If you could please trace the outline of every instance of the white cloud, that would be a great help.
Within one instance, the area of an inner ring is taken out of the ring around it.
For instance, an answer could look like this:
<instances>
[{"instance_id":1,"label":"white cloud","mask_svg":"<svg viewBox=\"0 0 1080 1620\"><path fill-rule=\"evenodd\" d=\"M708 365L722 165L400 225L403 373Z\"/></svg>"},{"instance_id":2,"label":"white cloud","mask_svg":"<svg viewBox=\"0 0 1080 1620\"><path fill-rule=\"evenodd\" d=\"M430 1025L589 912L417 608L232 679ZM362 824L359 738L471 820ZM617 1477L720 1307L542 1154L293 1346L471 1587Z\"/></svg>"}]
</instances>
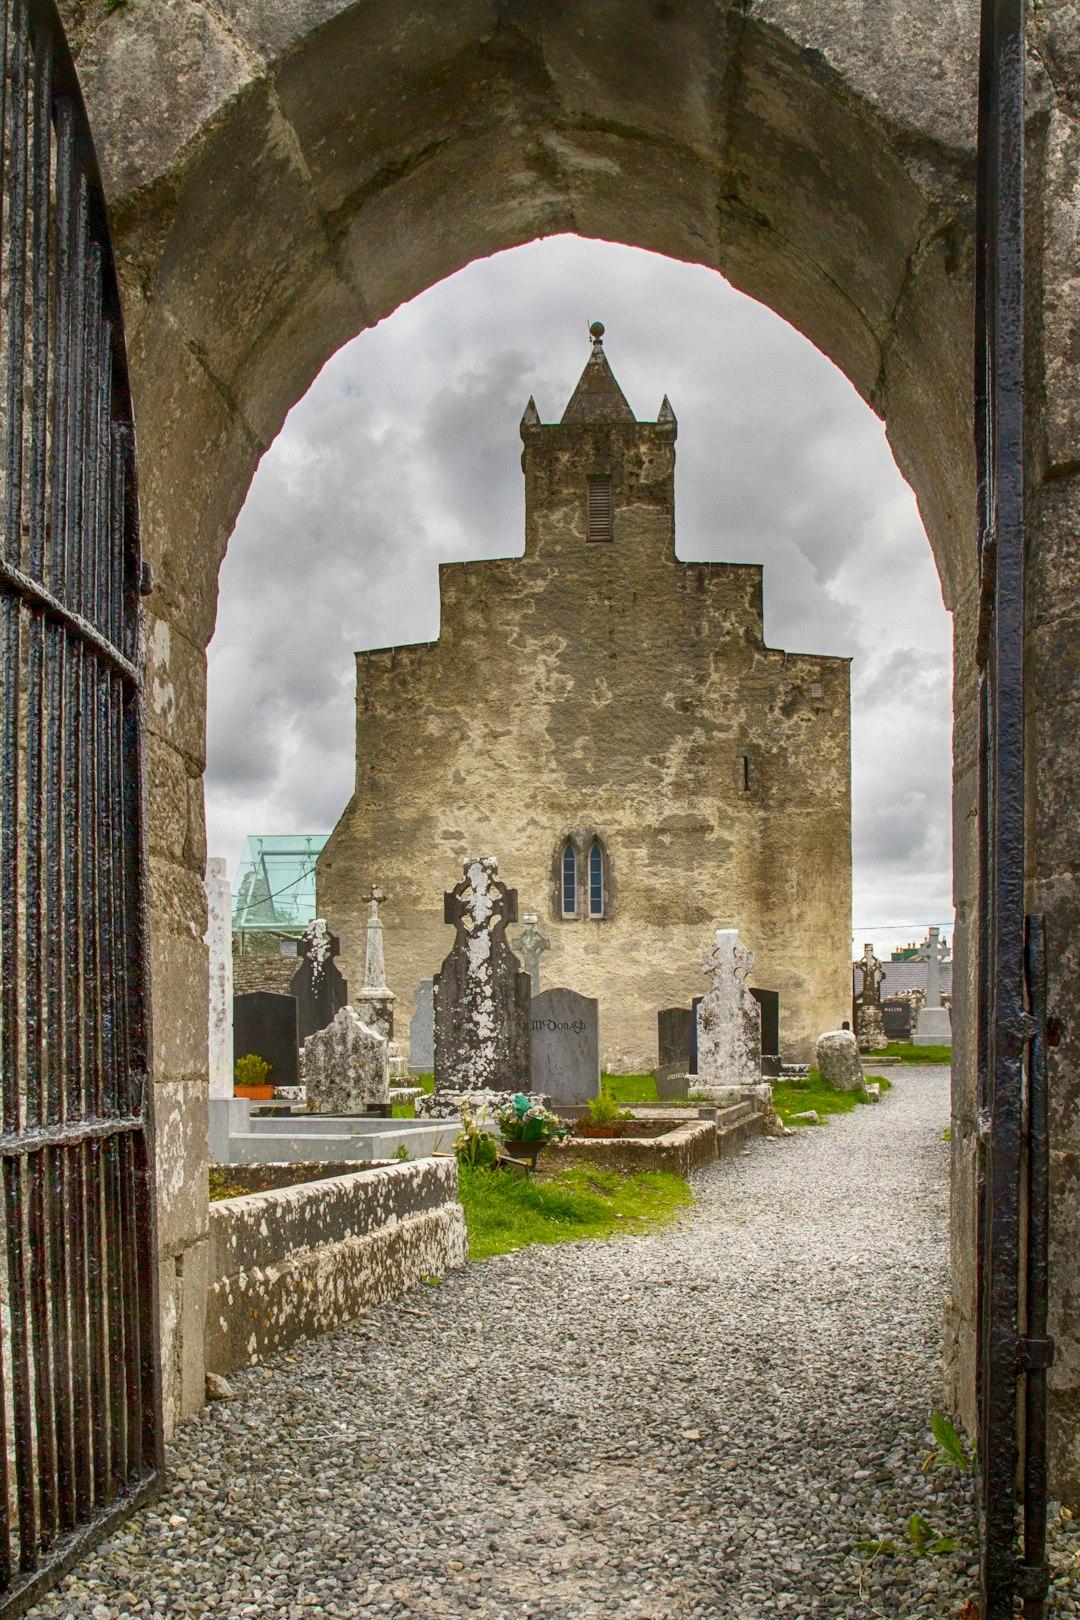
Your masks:
<instances>
[{"instance_id":1,"label":"white cloud","mask_svg":"<svg viewBox=\"0 0 1080 1620\"><path fill-rule=\"evenodd\" d=\"M855 919L860 937L874 923L879 947L898 942L880 924L949 921L949 622L914 498L895 467L881 425L839 372L790 326L704 268L609 244L557 237L473 263L333 356L259 467L223 565L218 628L210 650L207 804L210 848L236 862L246 832L329 831L351 792L353 761L353 651L436 636L438 561L519 553L524 539L518 420L531 393L544 420L557 419L588 355L587 322L604 319L608 356L637 415L652 418L666 392L679 420L676 541L681 557L765 563L766 637L773 646L853 656Z\"/></svg>"}]
</instances>

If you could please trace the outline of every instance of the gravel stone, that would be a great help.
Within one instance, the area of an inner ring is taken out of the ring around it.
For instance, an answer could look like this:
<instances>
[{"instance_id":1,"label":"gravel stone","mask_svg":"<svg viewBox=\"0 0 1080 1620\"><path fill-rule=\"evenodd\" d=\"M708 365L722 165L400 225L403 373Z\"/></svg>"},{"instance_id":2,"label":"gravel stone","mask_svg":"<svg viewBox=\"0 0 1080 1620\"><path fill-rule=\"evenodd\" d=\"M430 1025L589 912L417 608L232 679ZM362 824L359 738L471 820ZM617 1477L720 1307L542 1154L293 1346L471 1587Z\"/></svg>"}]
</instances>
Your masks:
<instances>
[{"instance_id":1,"label":"gravel stone","mask_svg":"<svg viewBox=\"0 0 1080 1620\"><path fill-rule=\"evenodd\" d=\"M771 1141L694 1177L698 1201L674 1226L643 1236L529 1249L477 1265L373 1310L352 1326L231 1378L235 1400L214 1403L183 1428L171 1450L167 1493L125 1525L29 1613L38 1620L250 1620L306 1620L307 1615L564 1620L745 1620L956 1616L976 1588L975 1543L970 1480L922 1467L932 1448L928 1417L940 1404L940 1310L948 1292L947 1175L948 1072L942 1066L903 1067L881 1103ZM1052 1517L1053 1614L1077 1614L1080 1534L1055 1508ZM914 1511L958 1542L952 1553L915 1557L906 1528ZM865 1543L883 1538L898 1549L873 1556Z\"/></svg>"}]
</instances>

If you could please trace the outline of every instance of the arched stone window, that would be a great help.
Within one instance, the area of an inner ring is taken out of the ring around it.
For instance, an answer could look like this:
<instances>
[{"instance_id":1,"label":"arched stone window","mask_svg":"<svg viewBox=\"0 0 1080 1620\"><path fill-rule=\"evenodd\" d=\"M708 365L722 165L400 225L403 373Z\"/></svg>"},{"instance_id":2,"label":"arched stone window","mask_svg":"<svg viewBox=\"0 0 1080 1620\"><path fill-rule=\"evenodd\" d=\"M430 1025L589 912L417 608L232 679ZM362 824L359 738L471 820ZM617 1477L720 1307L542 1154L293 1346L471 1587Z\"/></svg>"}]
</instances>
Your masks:
<instances>
[{"instance_id":1,"label":"arched stone window","mask_svg":"<svg viewBox=\"0 0 1080 1620\"><path fill-rule=\"evenodd\" d=\"M564 917L572 917L577 915L577 852L572 842L568 840L564 846L561 865L561 912Z\"/></svg>"},{"instance_id":2,"label":"arched stone window","mask_svg":"<svg viewBox=\"0 0 1080 1620\"><path fill-rule=\"evenodd\" d=\"M588 913L591 918L603 917L605 913L605 871L604 852L598 840L594 840L589 851L588 866Z\"/></svg>"}]
</instances>

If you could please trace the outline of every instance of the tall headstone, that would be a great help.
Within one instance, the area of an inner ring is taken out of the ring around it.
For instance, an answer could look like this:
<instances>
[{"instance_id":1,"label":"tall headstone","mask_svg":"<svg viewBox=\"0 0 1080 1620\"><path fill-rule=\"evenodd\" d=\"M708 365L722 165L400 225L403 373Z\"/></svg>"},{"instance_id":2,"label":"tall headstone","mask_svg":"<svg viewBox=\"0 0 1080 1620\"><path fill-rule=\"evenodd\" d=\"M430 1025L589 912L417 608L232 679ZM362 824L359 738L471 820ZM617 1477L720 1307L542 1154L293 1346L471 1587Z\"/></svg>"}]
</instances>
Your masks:
<instances>
[{"instance_id":1,"label":"tall headstone","mask_svg":"<svg viewBox=\"0 0 1080 1620\"><path fill-rule=\"evenodd\" d=\"M940 940L940 927L934 926L929 928L926 948L927 970L927 987L925 1000L919 1011L912 1040L913 1045L936 1045L951 1046L951 1017L949 1009L941 1005L940 990L940 968L944 950Z\"/></svg>"},{"instance_id":2,"label":"tall headstone","mask_svg":"<svg viewBox=\"0 0 1080 1620\"><path fill-rule=\"evenodd\" d=\"M780 1043L780 1001L779 992L749 986L750 993L759 1004L761 1025L761 1060L763 1077L779 1078L781 1072Z\"/></svg>"},{"instance_id":3,"label":"tall headstone","mask_svg":"<svg viewBox=\"0 0 1080 1620\"><path fill-rule=\"evenodd\" d=\"M364 1024L350 1005L341 1008L329 1026L309 1037L304 1046L304 1067L308 1111L323 1114L361 1114L369 1104L389 1102L389 1069L388 1042L379 1032Z\"/></svg>"},{"instance_id":4,"label":"tall headstone","mask_svg":"<svg viewBox=\"0 0 1080 1620\"><path fill-rule=\"evenodd\" d=\"M296 1086L299 1082L299 1046L296 997L259 991L235 996L233 1002L234 1050L237 1058L252 1054L263 1058L271 1067L267 1082L275 1086Z\"/></svg>"},{"instance_id":5,"label":"tall headstone","mask_svg":"<svg viewBox=\"0 0 1080 1620\"><path fill-rule=\"evenodd\" d=\"M528 1091L530 1086L530 981L510 947L505 931L507 924L517 921L517 894L498 879L497 861L493 856L467 860L463 878L444 898L444 920L455 928L455 940L434 982L434 1073L436 1090L471 1091L475 1090Z\"/></svg>"},{"instance_id":6,"label":"tall headstone","mask_svg":"<svg viewBox=\"0 0 1080 1620\"><path fill-rule=\"evenodd\" d=\"M530 978L531 992L534 998L541 993L540 967L540 955L550 948L551 942L539 929L537 914L524 914L522 930L517 939L512 942L514 949L520 953Z\"/></svg>"},{"instance_id":7,"label":"tall headstone","mask_svg":"<svg viewBox=\"0 0 1080 1620\"><path fill-rule=\"evenodd\" d=\"M554 988L532 997L531 1006L531 1072L533 1093L546 1094L552 1105L586 1103L598 1095L600 1084L599 1035L599 1002L569 989Z\"/></svg>"},{"instance_id":8,"label":"tall headstone","mask_svg":"<svg viewBox=\"0 0 1080 1620\"><path fill-rule=\"evenodd\" d=\"M363 1022L383 1035L389 1041L393 1036L393 1011L395 996L386 983L383 941L383 927L378 908L389 897L374 883L368 895L369 913L367 926L364 985L351 1003Z\"/></svg>"},{"instance_id":9,"label":"tall headstone","mask_svg":"<svg viewBox=\"0 0 1080 1620\"><path fill-rule=\"evenodd\" d=\"M658 1100L667 1100L686 1095L690 1070L692 1036L694 1023L694 1013L691 1008L676 1007L660 1010L657 1015L659 1060L655 1073Z\"/></svg>"},{"instance_id":10,"label":"tall headstone","mask_svg":"<svg viewBox=\"0 0 1080 1620\"><path fill-rule=\"evenodd\" d=\"M880 961L874 953L872 942L864 944L864 954L855 965L862 973L862 988L856 1013L856 1027L858 1046L861 1052L877 1051L888 1044L881 1009L881 986L887 975Z\"/></svg>"},{"instance_id":11,"label":"tall headstone","mask_svg":"<svg viewBox=\"0 0 1080 1620\"><path fill-rule=\"evenodd\" d=\"M434 1073L434 1026L433 981L430 977L421 980L414 993L415 1009L410 1025L409 1068L412 1073Z\"/></svg>"},{"instance_id":12,"label":"tall headstone","mask_svg":"<svg viewBox=\"0 0 1080 1620\"><path fill-rule=\"evenodd\" d=\"M301 1044L312 1034L326 1027L348 1000L348 986L334 960L339 953L340 945L338 938L329 932L325 919L315 918L302 937L298 947L299 964L289 984L289 991L297 1000L299 1036Z\"/></svg>"},{"instance_id":13,"label":"tall headstone","mask_svg":"<svg viewBox=\"0 0 1080 1620\"><path fill-rule=\"evenodd\" d=\"M761 1084L761 1048L760 1007L748 989L746 980L754 960L752 952L740 943L737 929L718 929L714 944L702 957L702 970L711 981L697 1012L698 1079L701 1085L716 1087L753 1087Z\"/></svg>"},{"instance_id":14,"label":"tall headstone","mask_svg":"<svg viewBox=\"0 0 1080 1620\"><path fill-rule=\"evenodd\" d=\"M204 938L209 954L209 1094L211 1098L230 1099L233 1095L234 1073L233 1028L233 980L230 888L227 877L227 863L223 858L212 857L207 862L204 884L207 898L208 926Z\"/></svg>"}]
</instances>

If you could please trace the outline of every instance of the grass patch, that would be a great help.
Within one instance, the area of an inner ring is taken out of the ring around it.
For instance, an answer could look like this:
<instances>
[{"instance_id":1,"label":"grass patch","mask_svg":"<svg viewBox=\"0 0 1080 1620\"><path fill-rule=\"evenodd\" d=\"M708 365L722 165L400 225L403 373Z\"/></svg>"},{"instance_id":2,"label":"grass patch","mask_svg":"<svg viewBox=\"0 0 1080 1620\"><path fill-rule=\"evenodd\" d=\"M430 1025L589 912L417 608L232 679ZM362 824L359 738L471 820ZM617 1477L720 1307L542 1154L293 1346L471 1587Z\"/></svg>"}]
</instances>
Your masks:
<instances>
[{"instance_id":1,"label":"grass patch","mask_svg":"<svg viewBox=\"0 0 1080 1620\"><path fill-rule=\"evenodd\" d=\"M872 1061L876 1057L887 1056L897 1058L906 1063L925 1064L936 1063L951 1064L951 1047L941 1046L914 1046L908 1042L891 1041L879 1051L866 1054L868 1061Z\"/></svg>"},{"instance_id":2,"label":"grass patch","mask_svg":"<svg viewBox=\"0 0 1080 1620\"><path fill-rule=\"evenodd\" d=\"M476 1260L514 1251L530 1244L550 1244L641 1231L672 1220L678 1211L694 1200L684 1179L666 1172L626 1176L582 1166L569 1168L543 1181L530 1177L522 1180L502 1171L459 1169L459 1194L466 1213L470 1258Z\"/></svg>"},{"instance_id":3,"label":"grass patch","mask_svg":"<svg viewBox=\"0 0 1080 1620\"><path fill-rule=\"evenodd\" d=\"M790 1080L773 1082L773 1103L784 1125L798 1126L807 1123L791 1118L794 1114L814 1110L820 1117L848 1112L866 1101L859 1093L840 1091L823 1081L817 1067L812 1067L808 1076ZM879 1076L866 1076L878 1083L883 1093L891 1089L891 1083Z\"/></svg>"},{"instance_id":4,"label":"grass patch","mask_svg":"<svg viewBox=\"0 0 1080 1620\"><path fill-rule=\"evenodd\" d=\"M615 1075L604 1073L601 1077L601 1085L621 1107L637 1103L654 1103L658 1101L654 1073L623 1075Z\"/></svg>"},{"instance_id":5,"label":"grass patch","mask_svg":"<svg viewBox=\"0 0 1080 1620\"><path fill-rule=\"evenodd\" d=\"M230 1181L229 1176L230 1166L219 1166L211 1165L209 1169L209 1197L211 1201L246 1195L250 1189Z\"/></svg>"}]
</instances>

